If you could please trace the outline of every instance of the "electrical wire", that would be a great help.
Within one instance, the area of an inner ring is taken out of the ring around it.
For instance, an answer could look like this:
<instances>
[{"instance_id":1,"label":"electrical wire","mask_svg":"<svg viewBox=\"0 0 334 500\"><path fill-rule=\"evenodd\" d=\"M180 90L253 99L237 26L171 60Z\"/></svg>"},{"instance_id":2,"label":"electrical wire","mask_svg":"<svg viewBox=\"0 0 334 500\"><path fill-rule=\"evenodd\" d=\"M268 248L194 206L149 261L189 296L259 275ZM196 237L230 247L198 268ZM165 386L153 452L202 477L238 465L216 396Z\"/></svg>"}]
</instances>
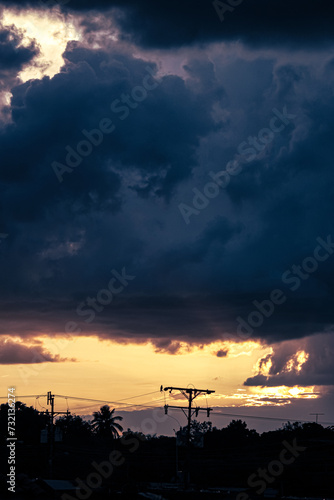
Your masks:
<instances>
[{"instance_id":1,"label":"electrical wire","mask_svg":"<svg viewBox=\"0 0 334 500\"><path fill-rule=\"evenodd\" d=\"M107 404L108 403L114 405L116 406L114 407L141 407L152 408L156 408L158 407L151 405L152 401L148 402L148 404L144 403L140 404L129 403L119 402L121 401L101 400L97 400L90 398L85 398L73 396L55 394L55 397L67 398L70 399L86 401L90 401L94 402ZM155 400L152 402L158 402L164 399L162 398L157 399L159 400Z\"/></svg>"},{"instance_id":2,"label":"electrical wire","mask_svg":"<svg viewBox=\"0 0 334 500\"><path fill-rule=\"evenodd\" d=\"M16 393L15 397L16 401L18 398L29 398L46 397L47 395L48 394L32 395L26 395L18 396ZM8 396L4 397L0 397L0 399L8 399Z\"/></svg>"},{"instance_id":3,"label":"electrical wire","mask_svg":"<svg viewBox=\"0 0 334 500\"><path fill-rule=\"evenodd\" d=\"M211 414L219 416L235 417L246 418L251 418L263 420L270 420L287 422L288 421L292 422L311 423L315 423L312 421L308 420L304 420L293 418L270 417L262 416L247 415L237 414L223 413L221 412L212 411ZM334 425L334 423L332 422L320 422L323 424L330 425Z\"/></svg>"},{"instance_id":4,"label":"electrical wire","mask_svg":"<svg viewBox=\"0 0 334 500\"><path fill-rule=\"evenodd\" d=\"M40 404L39 400L39 396L37 396L36 399L35 404L36 402L37 401L40 407L46 411L47 409L43 406Z\"/></svg>"},{"instance_id":5,"label":"electrical wire","mask_svg":"<svg viewBox=\"0 0 334 500\"><path fill-rule=\"evenodd\" d=\"M167 415L168 417L173 419L178 422L178 423L181 429L181 425L178 419L168 414Z\"/></svg>"},{"instance_id":6,"label":"electrical wire","mask_svg":"<svg viewBox=\"0 0 334 500\"><path fill-rule=\"evenodd\" d=\"M159 393L161 392L159 391L155 391L151 392L135 396L127 398L121 399L120 402L125 401L132 399L134 399L140 397L154 394Z\"/></svg>"},{"instance_id":7,"label":"electrical wire","mask_svg":"<svg viewBox=\"0 0 334 500\"><path fill-rule=\"evenodd\" d=\"M58 397L66 399L67 407L68 409L68 399L84 401L91 401L95 403L102 403L115 405L115 409L121 410L125 409L129 409L129 407L152 408L154 409L163 407L159 406L155 406L151 404L163 401L166 405L165 392L163 397L146 403L139 404L124 402L129 400L144 396L158 393L159 391L154 391L152 392L143 394L127 398L121 399L120 401L100 400L89 398L55 394L55 397ZM212 411L211 415L227 417L249 418L261 420L289 422L314 423L313 421L293 418L271 417L263 416L249 415L225 413L217 411ZM39 397L46 397L46 394L41 394L39 395L34 395L16 396L16 398L35 398L40 406L43 407L39 402ZM75 407L72 409L83 409L95 406L96 405L89 405L82 407ZM334 425L334 422L319 422L320 424L329 425ZM0 397L0 399L7 399L7 397ZM207 397L206 399L206 403L208 407Z\"/></svg>"}]
</instances>

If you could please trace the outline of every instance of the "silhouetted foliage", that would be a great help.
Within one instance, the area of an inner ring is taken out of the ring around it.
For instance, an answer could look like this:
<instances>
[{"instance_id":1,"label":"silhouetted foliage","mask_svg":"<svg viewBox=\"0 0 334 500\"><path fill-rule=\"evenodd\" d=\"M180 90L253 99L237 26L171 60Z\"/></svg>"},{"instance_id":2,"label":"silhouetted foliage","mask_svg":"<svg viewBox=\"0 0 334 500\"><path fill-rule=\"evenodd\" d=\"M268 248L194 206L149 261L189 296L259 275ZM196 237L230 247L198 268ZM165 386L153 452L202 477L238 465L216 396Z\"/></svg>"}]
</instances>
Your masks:
<instances>
[{"instance_id":1,"label":"silhouetted foliage","mask_svg":"<svg viewBox=\"0 0 334 500\"><path fill-rule=\"evenodd\" d=\"M201 422L194 420L191 425L190 479L200 486L230 486L248 488L248 479L258 471L279 460L286 443L288 447L298 445L300 450L292 464L285 465L282 473L269 484L287 495L333 497L332 472L334 468L334 427L325 427L316 423L288 422L278 429L259 434L242 420L233 420L224 428L212 427L212 422ZM148 435L128 429L123 432L122 439L116 439L123 430L119 422L123 419L106 405L94 413L92 422L84 420L81 416L69 414L58 418L55 423L56 427L62 430L63 441L54 443L54 469L55 477L72 480L76 477L85 477L92 473L92 463L105 463L110 453L116 450L124 457L124 465L113 468L112 483L118 490L145 482L176 482L180 472L186 469L188 449L183 439L165 436ZM40 443L40 430L50 428L50 414L41 413L17 401L16 408L18 469L32 477L47 477L49 470L48 464L50 443ZM0 458L0 470L6 470L8 452L6 448L8 405L4 404L0 408L0 431L1 435ZM180 433L186 436L187 427L182 427Z\"/></svg>"},{"instance_id":2,"label":"silhouetted foliage","mask_svg":"<svg viewBox=\"0 0 334 500\"><path fill-rule=\"evenodd\" d=\"M145 441L145 440L149 439L150 436L149 435L145 435L141 432L136 431L132 431L129 427L126 431L123 431L122 436L124 439L128 439L133 438L137 439L141 441Z\"/></svg>"},{"instance_id":3,"label":"silhouetted foliage","mask_svg":"<svg viewBox=\"0 0 334 500\"><path fill-rule=\"evenodd\" d=\"M197 420L193 420L191 423L190 432L191 436L194 436L199 433L206 434L207 432L211 432L212 428L212 422L209 421L199 422ZM186 427L183 427L183 430L186 430Z\"/></svg>"},{"instance_id":4,"label":"silhouetted foliage","mask_svg":"<svg viewBox=\"0 0 334 500\"><path fill-rule=\"evenodd\" d=\"M296 438L303 439L308 439L312 438L315 439L334 440L334 427L328 427L326 428L319 424L318 423L310 422L303 423L299 422L293 422L295 423L288 422L279 429L262 433L261 437L262 441L270 442L280 440L289 439L292 435Z\"/></svg>"},{"instance_id":5,"label":"silhouetted foliage","mask_svg":"<svg viewBox=\"0 0 334 500\"><path fill-rule=\"evenodd\" d=\"M95 433L100 436L104 438L110 438L114 439L119 437L119 433L123 431L123 429L121 425L116 422L123 420L123 417L117 416L114 415L115 409L111 410L108 405L103 405L99 411L93 413L92 427Z\"/></svg>"},{"instance_id":6,"label":"silhouetted foliage","mask_svg":"<svg viewBox=\"0 0 334 500\"><path fill-rule=\"evenodd\" d=\"M64 442L73 442L89 440L92 434L90 422L85 421L81 417L77 415L73 415L69 414L61 417L56 421L56 427L60 428L63 436Z\"/></svg>"},{"instance_id":7,"label":"silhouetted foliage","mask_svg":"<svg viewBox=\"0 0 334 500\"><path fill-rule=\"evenodd\" d=\"M247 428L247 424L241 420L232 420L226 428L218 429L215 427L205 434L205 444L212 448L223 446L233 446L237 445L240 446L247 445L251 443L255 443L260 437L256 430Z\"/></svg>"},{"instance_id":8,"label":"silhouetted foliage","mask_svg":"<svg viewBox=\"0 0 334 500\"><path fill-rule=\"evenodd\" d=\"M16 410L15 415L15 420L16 436L18 440L28 444L39 442L40 436L40 431L47 425L48 417L39 413L39 412L32 407L28 407L19 401L16 401L15 406ZM2 443L7 436L8 404L1 404L0 411L0 431L1 441Z\"/></svg>"}]
</instances>

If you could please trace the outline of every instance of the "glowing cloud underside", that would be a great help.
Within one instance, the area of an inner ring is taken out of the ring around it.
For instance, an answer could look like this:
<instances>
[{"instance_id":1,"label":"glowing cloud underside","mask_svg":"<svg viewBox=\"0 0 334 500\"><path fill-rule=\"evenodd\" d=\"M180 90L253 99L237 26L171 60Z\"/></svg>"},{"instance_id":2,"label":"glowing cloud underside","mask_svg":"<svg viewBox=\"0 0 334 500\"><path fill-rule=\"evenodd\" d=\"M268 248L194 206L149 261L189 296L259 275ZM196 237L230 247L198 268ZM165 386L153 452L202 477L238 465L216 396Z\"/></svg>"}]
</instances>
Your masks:
<instances>
[{"instance_id":1,"label":"glowing cloud underside","mask_svg":"<svg viewBox=\"0 0 334 500\"><path fill-rule=\"evenodd\" d=\"M62 55L66 49L67 43L71 40L80 40L80 35L76 30L70 18L65 19L58 9L50 9L46 12L33 10L29 11L17 12L5 9L3 13L2 22L5 26L14 25L24 33L23 45L29 45L32 39L35 39L39 45L42 53L35 59L34 64L22 71L19 76L23 82L33 79L39 79L45 76L51 77L58 73L64 62Z\"/></svg>"}]
</instances>

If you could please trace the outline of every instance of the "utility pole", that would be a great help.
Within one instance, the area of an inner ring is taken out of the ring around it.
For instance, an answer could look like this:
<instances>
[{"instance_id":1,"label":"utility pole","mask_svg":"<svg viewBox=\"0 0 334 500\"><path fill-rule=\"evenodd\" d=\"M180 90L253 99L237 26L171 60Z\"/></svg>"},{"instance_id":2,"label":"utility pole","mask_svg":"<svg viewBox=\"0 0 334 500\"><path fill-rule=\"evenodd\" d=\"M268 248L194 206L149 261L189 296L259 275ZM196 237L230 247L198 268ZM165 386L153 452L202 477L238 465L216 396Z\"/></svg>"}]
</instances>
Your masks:
<instances>
[{"instance_id":1,"label":"utility pole","mask_svg":"<svg viewBox=\"0 0 334 500\"><path fill-rule=\"evenodd\" d=\"M54 443L54 416L57 415L64 414L68 415L69 413L67 409L67 412L56 412L55 414L54 407L55 394L54 396L50 390L47 394L47 404L52 406L51 407L50 420L49 443L49 467L50 479L52 479L53 473L53 465Z\"/></svg>"},{"instance_id":2,"label":"utility pole","mask_svg":"<svg viewBox=\"0 0 334 500\"><path fill-rule=\"evenodd\" d=\"M318 416L321 415L326 415L323 413L310 413L310 415L312 415L316 416L316 418L315 422L318 423Z\"/></svg>"},{"instance_id":3,"label":"utility pole","mask_svg":"<svg viewBox=\"0 0 334 500\"><path fill-rule=\"evenodd\" d=\"M52 479L53 473L53 457L54 437L54 431L53 427L54 423L53 418L54 420L54 394L53 396L50 390L47 395L47 405L51 405L50 421L49 436L49 469L50 479Z\"/></svg>"},{"instance_id":4,"label":"utility pole","mask_svg":"<svg viewBox=\"0 0 334 500\"><path fill-rule=\"evenodd\" d=\"M198 416L199 411L206 411L208 419L213 408L203 408L197 407L193 409L192 404L195 398L202 394L210 394L215 392L214 390L190 388L170 387L165 387L161 386L159 390L169 391L170 393L173 391L180 391L183 395L188 401L188 406L182 406L164 405L165 413L168 414L168 408L181 409L187 418L187 464L185 474L185 487L189 483L188 477L190 470L190 458L191 436L191 420L193 415Z\"/></svg>"}]
</instances>

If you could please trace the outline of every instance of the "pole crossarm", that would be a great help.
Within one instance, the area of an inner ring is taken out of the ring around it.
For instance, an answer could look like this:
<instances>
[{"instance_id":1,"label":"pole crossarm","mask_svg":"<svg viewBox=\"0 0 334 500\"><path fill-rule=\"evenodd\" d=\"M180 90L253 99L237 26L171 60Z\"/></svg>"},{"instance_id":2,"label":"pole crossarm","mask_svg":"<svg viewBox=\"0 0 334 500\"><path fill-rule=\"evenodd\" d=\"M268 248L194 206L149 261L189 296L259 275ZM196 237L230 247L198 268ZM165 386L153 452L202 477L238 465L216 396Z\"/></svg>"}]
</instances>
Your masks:
<instances>
[{"instance_id":1,"label":"pole crossarm","mask_svg":"<svg viewBox=\"0 0 334 500\"><path fill-rule=\"evenodd\" d=\"M188 410L188 407L177 406L169 405L165 405L165 407L170 408L185 410Z\"/></svg>"},{"instance_id":2,"label":"pole crossarm","mask_svg":"<svg viewBox=\"0 0 334 500\"><path fill-rule=\"evenodd\" d=\"M168 408L177 409L181 409L187 418L188 422L187 429L188 427L188 442L190 445L190 435L191 419L194 414L198 416L199 411L206 411L209 418L212 408L203 408L199 407L193 408L192 404L193 400L201 394L211 394L215 392L214 390L204 389L190 388L188 387L186 388L170 386L164 388L161 384L160 391L169 391L170 393L173 391L178 391L182 393L184 397L188 400L188 407L181 406L171 405L164 404L165 413L168 414Z\"/></svg>"},{"instance_id":3,"label":"pole crossarm","mask_svg":"<svg viewBox=\"0 0 334 500\"><path fill-rule=\"evenodd\" d=\"M213 411L213 408L207 408L195 407L195 408L191 410L191 417L195 414L197 418L199 412L202 411L206 411L208 417L210 416L210 412ZM181 409L187 418L187 415L188 407L177 406L171 405L166 405L164 406L165 410L165 413L167 413L169 408L174 409Z\"/></svg>"},{"instance_id":4,"label":"pole crossarm","mask_svg":"<svg viewBox=\"0 0 334 500\"><path fill-rule=\"evenodd\" d=\"M193 392L198 393L203 393L210 394L215 392L214 390L202 389L189 388L171 387L165 387L164 390L166 391L171 390L169 391L177 390L181 392L185 392L185 393L189 394Z\"/></svg>"}]
</instances>

